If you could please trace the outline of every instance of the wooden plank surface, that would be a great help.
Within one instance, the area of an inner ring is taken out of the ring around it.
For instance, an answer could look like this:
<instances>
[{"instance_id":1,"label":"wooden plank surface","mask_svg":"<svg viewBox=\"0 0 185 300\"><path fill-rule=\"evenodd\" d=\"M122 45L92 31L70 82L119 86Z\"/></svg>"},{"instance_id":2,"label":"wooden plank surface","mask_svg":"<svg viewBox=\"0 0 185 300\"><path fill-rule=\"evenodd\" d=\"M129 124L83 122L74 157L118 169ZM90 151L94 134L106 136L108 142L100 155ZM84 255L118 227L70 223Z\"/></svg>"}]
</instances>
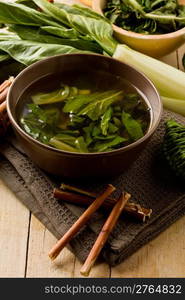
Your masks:
<instances>
[{"instance_id":1,"label":"wooden plank surface","mask_svg":"<svg viewBox=\"0 0 185 300\"><path fill-rule=\"evenodd\" d=\"M25 273L27 253L27 244L29 228L29 219L30 213L9 189L5 185L0 179L0 250L0 277L24 277Z\"/></svg>"}]
</instances>

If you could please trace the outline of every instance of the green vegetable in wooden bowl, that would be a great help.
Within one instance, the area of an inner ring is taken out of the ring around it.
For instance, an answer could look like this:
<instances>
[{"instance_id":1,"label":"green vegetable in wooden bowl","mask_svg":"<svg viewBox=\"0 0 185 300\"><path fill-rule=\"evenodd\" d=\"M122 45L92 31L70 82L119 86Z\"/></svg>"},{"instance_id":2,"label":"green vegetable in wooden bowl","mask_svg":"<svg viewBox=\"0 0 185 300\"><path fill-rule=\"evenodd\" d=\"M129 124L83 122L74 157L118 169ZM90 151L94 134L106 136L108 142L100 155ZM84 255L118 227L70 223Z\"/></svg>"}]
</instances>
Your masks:
<instances>
[{"instance_id":1,"label":"green vegetable in wooden bowl","mask_svg":"<svg viewBox=\"0 0 185 300\"><path fill-rule=\"evenodd\" d=\"M139 51L154 57L161 57L175 50L184 43L185 29L185 4L184 0L176 1L178 0L155 0L157 1L149 0L92 0L92 6L94 10L102 15L105 15L113 25L114 33L115 37L121 42L126 44L132 48Z\"/></svg>"}]
</instances>

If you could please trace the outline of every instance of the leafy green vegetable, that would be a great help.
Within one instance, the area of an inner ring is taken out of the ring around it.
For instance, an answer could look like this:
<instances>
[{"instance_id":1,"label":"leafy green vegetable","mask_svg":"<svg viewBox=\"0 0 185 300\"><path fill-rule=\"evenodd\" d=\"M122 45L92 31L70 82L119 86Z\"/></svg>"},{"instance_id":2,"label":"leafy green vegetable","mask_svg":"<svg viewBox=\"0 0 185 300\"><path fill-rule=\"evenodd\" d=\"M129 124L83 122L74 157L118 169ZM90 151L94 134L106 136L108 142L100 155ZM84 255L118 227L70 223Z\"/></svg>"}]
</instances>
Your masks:
<instances>
[{"instance_id":1,"label":"leafy green vegetable","mask_svg":"<svg viewBox=\"0 0 185 300\"><path fill-rule=\"evenodd\" d=\"M185 79L185 73L165 63L153 58L138 52L132 49L125 45L119 44L115 52L113 57L120 60L125 63L128 63L142 72L151 79L161 94L162 96L172 98L181 99L185 99L185 85L184 87Z\"/></svg>"},{"instance_id":2,"label":"leafy green vegetable","mask_svg":"<svg viewBox=\"0 0 185 300\"><path fill-rule=\"evenodd\" d=\"M49 140L49 144L60 150L72 152L77 152L79 151L75 148L61 141L54 137L53 137Z\"/></svg>"},{"instance_id":3,"label":"leafy green vegetable","mask_svg":"<svg viewBox=\"0 0 185 300\"><path fill-rule=\"evenodd\" d=\"M64 86L64 88L55 90L55 91L48 93L39 93L33 96L32 97L33 102L38 105L41 105L55 103L63 101L69 96L70 92L70 88L68 86Z\"/></svg>"},{"instance_id":4,"label":"leafy green vegetable","mask_svg":"<svg viewBox=\"0 0 185 300\"><path fill-rule=\"evenodd\" d=\"M63 109L64 112L67 113L77 113L81 110L80 109L84 108L87 104L95 102L98 98L100 100L105 98L105 97L111 93L112 93L112 91L108 92L95 92L89 95L90 94L83 94L77 95L77 96L73 98L68 100L65 105Z\"/></svg>"},{"instance_id":5,"label":"leafy green vegetable","mask_svg":"<svg viewBox=\"0 0 185 300\"><path fill-rule=\"evenodd\" d=\"M44 31L58 37L71 39L75 39L79 37L80 35L76 30L71 28L71 29L66 28L62 26L58 27L50 26L41 26L40 28Z\"/></svg>"},{"instance_id":6,"label":"leafy green vegetable","mask_svg":"<svg viewBox=\"0 0 185 300\"><path fill-rule=\"evenodd\" d=\"M56 20L61 22L66 25L73 28L79 32L81 34L85 36L89 36L91 39L96 41L107 53L112 55L115 49L117 44L115 40L114 40L112 36L113 32L112 26L107 22L103 20L100 18L93 18L91 13L91 17L89 17L82 15L73 14L68 12L64 9L62 9L50 3L46 0L33 0L39 7L43 9L43 11L50 15L51 16Z\"/></svg>"},{"instance_id":7,"label":"leafy green vegetable","mask_svg":"<svg viewBox=\"0 0 185 300\"><path fill-rule=\"evenodd\" d=\"M122 99L123 97L123 93L122 91L118 91L112 90L110 91L109 91L102 93L98 96L86 106L79 111L78 114L79 115L87 115L90 119L95 120L96 120L103 115L110 105Z\"/></svg>"},{"instance_id":8,"label":"leafy green vegetable","mask_svg":"<svg viewBox=\"0 0 185 300\"><path fill-rule=\"evenodd\" d=\"M118 90L102 91L93 93L89 90L90 94L78 94L85 91L75 87L71 87L67 85L62 85L62 88L48 93L41 93L32 96L33 103L27 105L27 111L24 109L23 117L21 119L21 124L24 130L30 135L36 139L44 143L65 151L80 152L84 153L93 152L99 152L110 151L126 145L139 138L142 130L140 123L133 119L129 113L123 113L116 117L115 115L122 112L122 106L125 101L120 101L123 97L123 92ZM147 109L139 110L136 108L142 124L148 120L141 120L145 115ZM94 108L89 109L89 105L93 105ZM65 100L63 97L62 92L65 92ZM121 123L124 115L124 125ZM146 132L148 126L143 130ZM84 113L85 109L88 113ZM115 125L115 117L117 123ZM56 103L61 101L61 103ZM82 110L83 114L81 115Z\"/></svg>"},{"instance_id":9,"label":"leafy green vegetable","mask_svg":"<svg viewBox=\"0 0 185 300\"><path fill-rule=\"evenodd\" d=\"M10 57L7 53L0 50L0 63L4 61L6 61L10 59Z\"/></svg>"},{"instance_id":10,"label":"leafy green vegetable","mask_svg":"<svg viewBox=\"0 0 185 300\"><path fill-rule=\"evenodd\" d=\"M116 137L111 141L101 143L103 142L99 142L95 143L95 144L94 148L96 152L103 152L108 150L108 148L110 152L110 148L113 147L117 146L118 148L120 145L120 144L127 141L128 140L122 137L118 136Z\"/></svg>"},{"instance_id":11,"label":"leafy green vegetable","mask_svg":"<svg viewBox=\"0 0 185 300\"><path fill-rule=\"evenodd\" d=\"M185 8L179 4L177 0L119 0L108 0L104 12L106 17L113 23L126 30L133 31L138 33L147 34L159 34L172 32L184 27L185 23Z\"/></svg>"},{"instance_id":12,"label":"leafy green vegetable","mask_svg":"<svg viewBox=\"0 0 185 300\"><path fill-rule=\"evenodd\" d=\"M57 3L57 2L53 4L62 9L63 9L69 13L72 14L80 15L93 18L100 20L105 20L103 21L110 22L103 16L102 16L94 11L88 8L77 4L71 5L67 5L63 3Z\"/></svg>"},{"instance_id":13,"label":"leafy green vegetable","mask_svg":"<svg viewBox=\"0 0 185 300\"><path fill-rule=\"evenodd\" d=\"M75 142L75 144L77 148L79 151L79 152L83 152L87 153L88 151L88 149L84 139L83 136L81 136L77 138Z\"/></svg>"},{"instance_id":14,"label":"leafy green vegetable","mask_svg":"<svg viewBox=\"0 0 185 300\"><path fill-rule=\"evenodd\" d=\"M107 133L109 126L109 122L111 118L112 114L112 109L110 106L105 112L102 117L100 127L101 127L102 133L103 135L107 135Z\"/></svg>"},{"instance_id":15,"label":"leafy green vegetable","mask_svg":"<svg viewBox=\"0 0 185 300\"><path fill-rule=\"evenodd\" d=\"M56 125L58 121L60 112L57 109L51 108L43 110L38 106L34 104L31 104L27 107L29 108L29 112L26 117L22 118L21 119L21 123L25 131L34 138L46 144L48 144L48 143L50 139L53 135L53 129Z\"/></svg>"},{"instance_id":16,"label":"leafy green vegetable","mask_svg":"<svg viewBox=\"0 0 185 300\"><path fill-rule=\"evenodd\" d=\"M7 53L13 58L21 63L25 65L29 65L37 61L41 60L50 56L53 56L58 54L77 53L82 53L82 50L77 49L70 46L64 45L50 44L34 42L35 41L26 41L18 39L13 39L13 43L11 39L9 40L0 41L0 49Z\"/></svg>"},{"instance_id":17,"label":"leafy green vegetable","mask_svg":"<svg viewBox=\"0 0 185 300\"><path fill-rule=\"evenodd\" d=\"M125 127L132 140L135 141L139 139L144 135L143 132L142 128L140 123L133 119L131 115L130 114L123 111L122 114L122 120L123 124Z\"/></svg>"},{"instance_id":18,"label":"leafy green vegetable","mask_svg":"<svg viewBox=\"0 0 185 300\"><path fill-rule=\"evenodd\" d=\"M180 99L178 99L166 97L163 96L162 99L164 107L167 109L180 114L184 116L185 116L185 98L184 100Z\"/></svg>"},{"instance_id":19,"label":"leafy green vegetable","mask_svg":"<svg viewBox=\"0 0 185 300\"><path fill-rule=\"evenodd\" d=\"M47 25L59 27L60 25L56 22L49 16L36 10L22 4L15 3L9 2L0 2L0 22L7 24L21 24L34 26Z\"/></svg>"},{"instance_id":20,"label":"leafy green vegetable","mask_svg":"<svg viewBox=\"0 0 185 300\"><path fill-rule=\"evenodd\" d=\"M169 164L176 174L176 175L180 176L184 181L185 179L185 126L180 124L173 120L168 120L166 123L166 130L164 138L163 147L164 154Z\"/></svg>"}]
</instances>

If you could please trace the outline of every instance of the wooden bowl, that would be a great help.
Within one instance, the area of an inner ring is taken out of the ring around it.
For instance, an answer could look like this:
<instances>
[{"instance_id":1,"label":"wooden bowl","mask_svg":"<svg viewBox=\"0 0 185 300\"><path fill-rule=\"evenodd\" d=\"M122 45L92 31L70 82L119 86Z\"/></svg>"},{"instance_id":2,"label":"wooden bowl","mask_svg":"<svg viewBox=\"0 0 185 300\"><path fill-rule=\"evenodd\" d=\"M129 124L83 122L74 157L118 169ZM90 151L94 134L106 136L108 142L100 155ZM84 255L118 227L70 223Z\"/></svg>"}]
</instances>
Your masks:
<instances>
[{"instance_id":1,"label":"wooden bowl","mask_svg":"<svg viewBox=\"0 0 185 300\"><path fill-rule=\"evenodd\" d=\"M141 34L125 30L113 24L114 34L118 41L126 44L132 48L143 53L156 58L161 57L170 53L174 51L179 47L185 42L185 27L177 31L171 33L154 35L149 35ZM103 10L105 7L107 0L92 0L92 8L97 12L103 15ZM181 1L182 4L185 4L185 3Z\"/></svg>"},{"instance_id":2,"label":"wooden bowl","mask_svg":"<svg viewBox=\"0 0 185 300\"><path fill-rule=\"evenodd\" d=\"M90 177L101 178L114 176L123 172L138 156L152 136L158 125L161 117L162 107L161 101L158 93L155 87L147 77L132 67L110 57L92 54L67 54L65 55L54 56L33 64L21 72L14 81L9 91L7 102L7 109L9 118L19 140L28 155L39 167L48 172L57 175L61 175L65 177L78 179L82 178L86 179ZM146 134L140 139L127 146L109 152L93 153L78 153L59 150L41 143L30 136L21 128L19 124L18 109L21 105L21 101L25 100L20 96L29 89L36 81L48 75L54 75L69 72L73 73L75 70L88 71L96 71L97 69L123 78L136 87L148 102L151 108L151 121L150 126Z\"/></svg>"}]
</instances>

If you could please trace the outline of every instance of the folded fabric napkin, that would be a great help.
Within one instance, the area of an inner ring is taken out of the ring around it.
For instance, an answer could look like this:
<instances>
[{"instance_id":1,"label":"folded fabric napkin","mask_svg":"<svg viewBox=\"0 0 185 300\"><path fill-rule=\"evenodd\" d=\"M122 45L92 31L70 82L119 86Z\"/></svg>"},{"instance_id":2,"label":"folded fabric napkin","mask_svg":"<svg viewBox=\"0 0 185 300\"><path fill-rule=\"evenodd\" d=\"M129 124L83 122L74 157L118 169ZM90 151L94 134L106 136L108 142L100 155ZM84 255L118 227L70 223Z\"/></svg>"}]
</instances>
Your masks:
<instances>
[{"instance_id":1,"label":"folded fabric napkin","mask_svg":"<svg viewBox=\"0 0 185 300\"><path fill-rule=\"evenodd\" d=\"M185 125L185 119L177 114L165 111L161 122L156 132L145 149L131 167L120 176L111 180L107 183L112 183L117 189L117 191L125 190L132 195L132 201L148 208L152 208L153 212L151 217L146 223L140 223L131 217L124 215L121 216L102 251L102 255L108 264L113 266L119 263L135 252L139 248L155 237L179 218L185 214L185 189L182 183L175 176L167 166L161 154L161 145L163 138L165 128L164 121L172 118ZM84 208L63 202L54 198L52 191L54 186L58 186L62 182L62 178L55 178L47 175L42 171L27 157L14 137L3 142L0 147L0 176L9 187L36 217L59 239L66 232L79 216L83 212ZM105 215L101 212L96 212L88 223L75 237L70 243L70 249L82 262L86 258L96 238L101 227L105 221ZM106 183L90 182L92 183L81 184L82 188L96 191L101 191Z\"/></svg>"}]
</instances>

